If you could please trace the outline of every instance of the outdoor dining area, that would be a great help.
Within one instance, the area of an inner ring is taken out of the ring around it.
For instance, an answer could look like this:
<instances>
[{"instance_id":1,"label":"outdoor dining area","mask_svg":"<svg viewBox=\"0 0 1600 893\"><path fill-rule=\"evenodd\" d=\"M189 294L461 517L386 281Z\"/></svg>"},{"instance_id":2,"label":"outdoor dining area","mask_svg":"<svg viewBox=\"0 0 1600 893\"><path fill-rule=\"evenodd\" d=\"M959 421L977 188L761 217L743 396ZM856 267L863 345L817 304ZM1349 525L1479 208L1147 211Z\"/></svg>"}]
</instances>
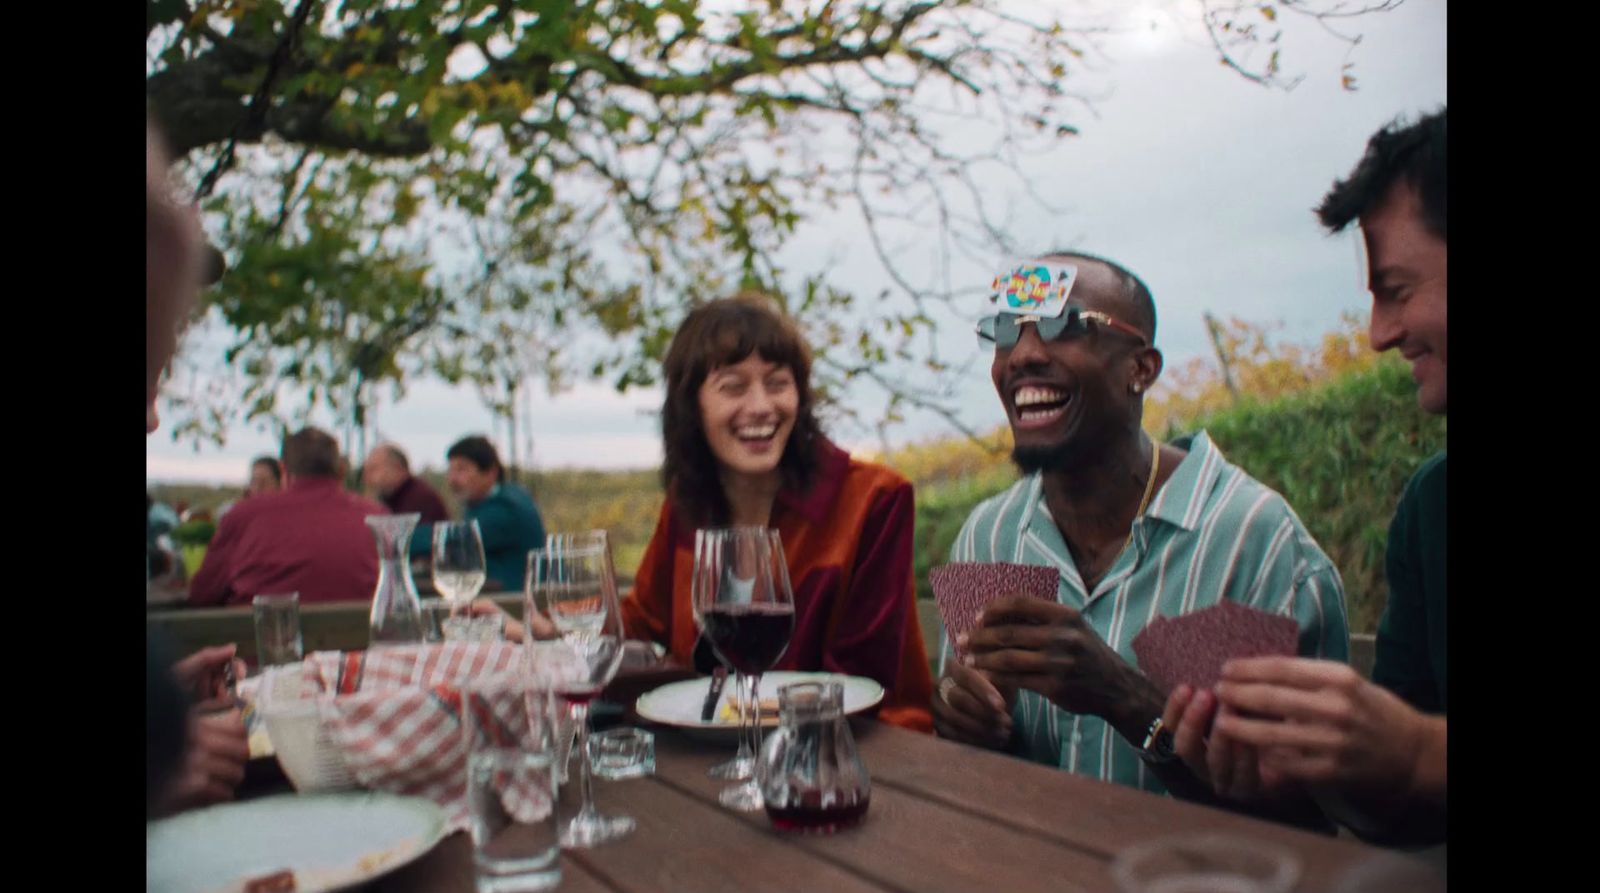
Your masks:
<instances>
[{"instance_id":1,"label":"outdoor dining area","mask_svg":"<svg viewBox=\"0 0 1600 893\"><path fill-rule=\"evenodd\" d=\"M1426 893L1446 888L1449 792L1446 12L1443 3L1061 4L919 0L427 4L150 0L146 19L146 883L148 893L434 893L794 891L1197 893Z\"/></svg>"},{"instance_id":2,"label":"outdoor dining area","mask_svg":"<svg viewBox=\"0 0 1600 893\"><path fill-rule=\"evenodd\" d=\"M188 647L233 643L251 671L230 685L251 726L251 760L233 801L159 819L147 834L148 890L597 891L837 890L1330 891L1443 889L1424 864L1378 848L1114 785L880 722L874 717L885 690L871 679L823 672L765 672L782 656L793 621L792 597L777 532L758 528L704 529L696 534L695 616L722 665L703 675L621 635L618 584L605 531L555 535L529 555L525 591L477 602L472 567L483 562L473 523L438 526L431 566L418 576L401 548L416 520L404 515L369 517L383 562L373 599L299 607L293 597L265 595L250 608L152 610L149 624ZM419 589L446 592L444 619L429 624ZM537 638L529 612L549 620L557 635Z\"/></svg>"}]
</instances>

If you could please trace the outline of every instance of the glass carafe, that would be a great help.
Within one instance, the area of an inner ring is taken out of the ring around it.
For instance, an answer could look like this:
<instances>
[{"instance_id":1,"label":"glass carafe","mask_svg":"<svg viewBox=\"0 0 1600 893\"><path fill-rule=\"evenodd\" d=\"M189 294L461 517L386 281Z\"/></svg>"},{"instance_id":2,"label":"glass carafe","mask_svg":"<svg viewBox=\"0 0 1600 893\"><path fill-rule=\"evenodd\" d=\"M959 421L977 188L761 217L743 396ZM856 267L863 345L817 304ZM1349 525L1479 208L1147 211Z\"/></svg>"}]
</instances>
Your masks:
<instances>
[{"instance_id":1,"label":"glass carafe","mask_svg":"<svg viewBox=\"0 0 1600 893\"><path fill-rule=\"evenodd\" d=\"M371 610L369 647L374 648L389 645L415 644L424 641L424 628L419 597L412 577L409 560L409 547L413 531L420 520L419 512L395 515L371 515L364 519L372 531L377 545L380 567Z\"/></svg>"},{"instance_id":2,"label":"glass carafe","mask_svg":"<svg viewBox=\"0 0 1600 893\"><path fill-rule=\"evenodd\" d=\"M768 817L778 830L829 833L857 823L866 815L872 789L866 768L861 760L843 708L843 685L835 680L788 684L779 689L780 726L763 747L757 773Z\"/></svg>"}]
</instances>

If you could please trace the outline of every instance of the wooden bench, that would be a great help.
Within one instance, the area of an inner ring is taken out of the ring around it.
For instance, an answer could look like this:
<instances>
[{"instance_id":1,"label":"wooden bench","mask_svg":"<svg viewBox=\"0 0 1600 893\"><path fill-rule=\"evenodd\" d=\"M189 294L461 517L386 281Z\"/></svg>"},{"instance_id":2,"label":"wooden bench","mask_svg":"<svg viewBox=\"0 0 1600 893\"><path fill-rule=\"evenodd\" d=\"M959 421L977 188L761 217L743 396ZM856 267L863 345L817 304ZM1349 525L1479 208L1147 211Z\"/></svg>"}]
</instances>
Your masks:
<instances>
[{"instance_id":1,"label":"wooden bench","mask_svg":"<svg viewBox=\"0 0 1600 893\"><path fill-rule=\"evenodd\" d=\"M152 631L159 630L168 640L176 654L184 655L206 646L237 643L239 656L252 664L256 662L256 646L252 608L247 605L219 608L186 608L147 611L147 625ZM302 605L300 611L304 652L361 649L368 645L371 600ZM514 617L520 619L523 611L521 593L495 593L487 596Z\"/></svg>"}]
</instances>

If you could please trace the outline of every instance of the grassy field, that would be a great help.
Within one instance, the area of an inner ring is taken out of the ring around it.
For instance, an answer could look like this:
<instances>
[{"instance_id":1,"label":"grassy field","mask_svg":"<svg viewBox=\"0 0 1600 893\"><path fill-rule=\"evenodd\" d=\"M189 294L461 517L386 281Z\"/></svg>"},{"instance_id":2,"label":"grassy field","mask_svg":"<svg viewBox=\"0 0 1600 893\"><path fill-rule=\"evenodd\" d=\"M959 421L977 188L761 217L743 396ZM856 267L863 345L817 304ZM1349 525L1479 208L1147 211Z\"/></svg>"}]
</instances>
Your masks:
<instances>
[{"instance_id":1,"label":"grassy field","mask_svg":"<svg viewBox=\"0 0 1600 893\"><path fill-rule=\"evenodd\" d=\"M1346 372L1286 396L1248 399L1183 423L1167 422L1167 437L1204 427L1227 458L1284 495L1342 572L1349 601L1353 632L1373 632L1384 601L1383 556L1388 522L1405 481L1424 459L1445 447L1445 422L1418 410L1409 374L1404 365L1388 359ZM1017 475L1006 456L1008 432L1001 431L985 446L960 438L909 446L880 459L911 478L917 489L915 568L921 597L928 597L927 570L946 561L950 545L974 505L1012 483ZM618 471L550 470L523 475L550 530L608 529L612 535L619 575L633 575L656 521L662 498L656 470ZM159 500L213 508L238 495L238 488L157 485L150 492ZM454 512L456 508L439 472L425 471Z\"/></svg>"}]
</instances>

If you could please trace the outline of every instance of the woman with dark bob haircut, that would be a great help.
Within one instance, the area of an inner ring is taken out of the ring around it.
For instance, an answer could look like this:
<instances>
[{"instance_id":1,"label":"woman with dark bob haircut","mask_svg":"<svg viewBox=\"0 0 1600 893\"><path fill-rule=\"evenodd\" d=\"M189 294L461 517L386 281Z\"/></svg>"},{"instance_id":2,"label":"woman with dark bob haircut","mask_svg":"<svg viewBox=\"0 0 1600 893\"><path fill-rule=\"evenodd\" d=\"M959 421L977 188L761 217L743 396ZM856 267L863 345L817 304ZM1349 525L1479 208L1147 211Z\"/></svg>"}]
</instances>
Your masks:
<instances>
[{"instance_id":1,"label":"woman with dark bob haircut","mask_svg":"<svg viewBox=\"0 0 1600 893\"><path fill-rule=\"evenodd\" d=\"M663 481L667 498L622 611L629 637L660 642L681 664L695 663L698 634L690 603L695 529L705 526L751 525L777 528L782 539L794 593L795 627L789 647L775 669L836 672L873 678L886 689L880 720L931 732L931 675L915 610L913 576L913 488L906 479L887 468L853 459L823 435L814 415L810 352L794 323L767 296L747 293L701 305L685 317L663 362L667 391L662 414L664 445Z\"/></svg>"}]
</instances>

